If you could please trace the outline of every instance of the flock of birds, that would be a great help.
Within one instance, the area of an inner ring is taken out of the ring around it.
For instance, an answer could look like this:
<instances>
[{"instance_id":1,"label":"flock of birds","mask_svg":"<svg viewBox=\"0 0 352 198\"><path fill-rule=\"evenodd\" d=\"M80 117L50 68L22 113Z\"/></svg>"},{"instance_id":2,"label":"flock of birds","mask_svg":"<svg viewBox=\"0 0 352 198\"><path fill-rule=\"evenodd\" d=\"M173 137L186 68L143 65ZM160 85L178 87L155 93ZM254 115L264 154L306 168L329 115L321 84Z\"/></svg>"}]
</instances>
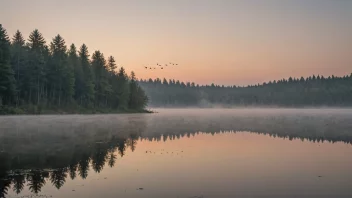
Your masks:
<instances>
[{"instance_id":1,"label":"flock of birds","mask_svg":"<svg viewBox=\"0 0 352 198\"><path fill-rule=\"evenodd\" d=\"M157 67L148 66L144 66L145 69L158 69L159 66L160 69L164 69L164 67L171 66L178 66L178 64L176 63L171 63L171 62L168 64L164 64L164 65L157 63L156 65Z\"/></svg>"},{"instance_id":2,"label":"flock of birds","mask_svg":"<svg viewBox=\"0 0 352 198\"><path fill-rule=\"evenodd\" d=\"M183 152L183 150L179 152L175 151L176 152L170 152L166 151L163 149L162 148L160 154L164 154L162 153L169 154L174 154L179 155L180 153L180 156ZM158 153L150 151L146 150L148 151L145 151L145 153L155 154L159 154Z\"/></svg>"}]
</instances>

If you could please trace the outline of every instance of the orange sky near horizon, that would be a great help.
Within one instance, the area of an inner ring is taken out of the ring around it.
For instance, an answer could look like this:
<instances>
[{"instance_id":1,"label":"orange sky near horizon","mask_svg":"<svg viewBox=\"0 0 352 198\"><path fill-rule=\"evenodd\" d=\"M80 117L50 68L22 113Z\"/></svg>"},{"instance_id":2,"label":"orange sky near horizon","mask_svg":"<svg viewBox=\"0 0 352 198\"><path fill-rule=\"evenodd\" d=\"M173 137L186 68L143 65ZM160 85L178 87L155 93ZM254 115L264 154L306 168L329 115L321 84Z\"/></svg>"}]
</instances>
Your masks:
<instances>
[{"instance_id":1,"label":"orange sky near horizon","mask_svg":"<svg viewBox=\"0 0 352 198\"><path fill-rule=\"evenodd\" d=\"M106 57L113 54L118 64L126 68L127 72L134 71L139 79L158 78L177 79L183 81L191 81L201 84L208 84L212 83L230 85L240 85L255 84L277 79L314 75L349 75L352 71L352 1L330 1L326 0L296 1L280 1L276 0L260 1L256 0L244 1L221 0L217 1L208 0L178 1L109 0L93 1L71 1L39 0L35 1L15 0L0 0L0 22L7 30L10 38L18 28L27 39L30 32L37 27L49 43L54 36L58 34L63 36L68 46L74 42L78 47L84 43L88 46L91 55L96 50L103 52ZM144 65L156 67L156 63L166 64L170 62L179 63L177 67L166 67L162 70L144 70Z\"/></svg>"}]
</instances>

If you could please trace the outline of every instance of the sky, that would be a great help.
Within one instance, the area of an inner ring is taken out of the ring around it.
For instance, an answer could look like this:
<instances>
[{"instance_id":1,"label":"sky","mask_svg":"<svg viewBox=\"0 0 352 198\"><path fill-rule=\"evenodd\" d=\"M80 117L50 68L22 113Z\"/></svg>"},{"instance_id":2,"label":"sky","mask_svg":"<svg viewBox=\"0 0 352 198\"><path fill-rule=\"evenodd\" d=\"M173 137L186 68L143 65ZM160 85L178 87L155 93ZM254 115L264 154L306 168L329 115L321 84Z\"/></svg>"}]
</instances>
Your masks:
<instances>
[{"instance_id":1,"label":"sky","mask_svg":"<svg viewBox=\"0 0 352 198\"><path fill-rule=\"evenodd\" d=\"M27 39L31 31L38 29L49 43L59 33L65 40L68 47L72 42L77 46L87 44L90 54L99 49L106 56L114 56L119 66L125 67L128 72L134 70L138 78L171 78L203 84L212 83L230 85L242 85L255 84L276 79L314 75L346 75L352 73L352 0L184 0L34 0L0 0L0 20L10 37L19 29ZM157 67L156 63L165 64L172 62L179 65L155 70L145 70L143 66Z\"/></svg>"}]
</instances>

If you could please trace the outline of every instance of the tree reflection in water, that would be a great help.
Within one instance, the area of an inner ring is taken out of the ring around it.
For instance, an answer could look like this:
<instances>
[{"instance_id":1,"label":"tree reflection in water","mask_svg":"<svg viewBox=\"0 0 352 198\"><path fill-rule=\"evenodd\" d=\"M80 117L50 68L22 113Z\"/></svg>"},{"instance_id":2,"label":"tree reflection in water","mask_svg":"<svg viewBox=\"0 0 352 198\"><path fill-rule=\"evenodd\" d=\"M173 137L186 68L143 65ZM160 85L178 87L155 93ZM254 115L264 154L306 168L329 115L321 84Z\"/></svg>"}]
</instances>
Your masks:
<instances>
[{"instance_id":1,"label":"tree reflection in water","mask_svg":"<svg viewBox=\"0 0 352 198\"><path fill-rule=\"evenodd\" d=\"M61 124L48 128L40 126L22 128L22 131L12 127L7 131L0 133L0 143L4 149L0 154L0 197L4 197L12 189L15 193L19 194L27 187L30 192L38 194L46 184L51 184L58 189L63 188L68 176L73 180L78 178L87 179L90 168L99 174L105 166L114 167L119 157L123 158L129 148L133 153L137 147L138 140L161 141L168 141L186 137L191 138L202 131L213 135L221 133L237 133L234 131L248 131L252 133L263 134L276 138L283 138L291 141L297 139L314 142L343 142L351 144L352 140L351 129L351 118L331 119L327 117L323 119L311 117L296 119L290 119L279 117L256 118L246 117L241 117L230 120L219 120L217 125L205 119L193 123L184 119L173 120L161 125L151 125L147 126L145 120L132 119L119 125L104 123L98 126L96 122L87 123L77 126Z\"/></svg>"}]
</instances>

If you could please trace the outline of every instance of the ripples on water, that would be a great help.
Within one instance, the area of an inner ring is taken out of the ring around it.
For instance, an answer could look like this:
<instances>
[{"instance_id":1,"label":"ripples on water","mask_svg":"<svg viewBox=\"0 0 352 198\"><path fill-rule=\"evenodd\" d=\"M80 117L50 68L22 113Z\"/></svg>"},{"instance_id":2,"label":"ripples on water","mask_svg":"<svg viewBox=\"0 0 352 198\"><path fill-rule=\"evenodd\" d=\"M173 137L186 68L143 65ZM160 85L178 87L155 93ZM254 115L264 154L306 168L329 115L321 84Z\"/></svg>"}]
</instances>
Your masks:
<instances>
[{"instance_id":1,"label":"ripples on water","mask_svg":"<svg viewBox=\"0 0 352 198\"><path fill-rule=\"evenodd\" d=\"M298 197L327 196L338 197L351 196L352 173L350 169L352 162L352 110L342 110L246 109L198 109L166 110L160 109L158 114L94 115L36 116L20 116L0 117L0 196L17 197L31 195L51 197L217 197L248 197L253 196Z\"/></svg>"}]
</instances>

